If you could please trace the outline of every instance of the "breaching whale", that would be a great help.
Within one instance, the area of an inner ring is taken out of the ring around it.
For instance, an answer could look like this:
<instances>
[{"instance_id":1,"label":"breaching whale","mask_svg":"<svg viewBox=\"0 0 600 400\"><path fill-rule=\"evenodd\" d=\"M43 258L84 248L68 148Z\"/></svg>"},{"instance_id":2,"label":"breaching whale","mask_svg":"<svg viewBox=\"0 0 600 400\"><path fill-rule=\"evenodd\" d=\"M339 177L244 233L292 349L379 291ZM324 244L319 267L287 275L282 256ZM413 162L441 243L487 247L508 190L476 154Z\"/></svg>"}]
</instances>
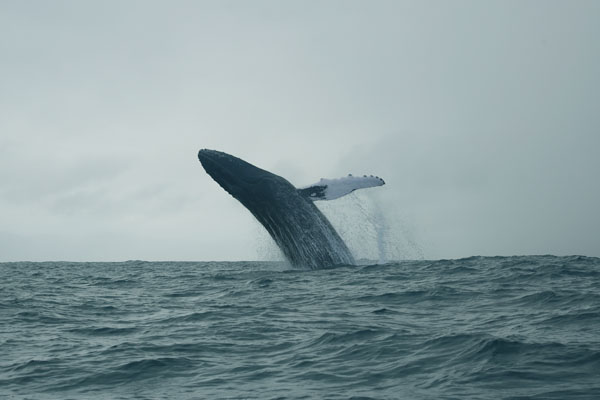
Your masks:
<instances>
[{"instance_id":1,"label":"breaching whale","mask_svg":"<svg viewBox=\"0 0 600 400\"><path fill-rule=\"evenodd\" d=\"M330 223L312 201L318 200L329 200L341 197L357 189L385 185L382 178L371 176L356 177L351 175L338 179L322 179L315 184L298 189L282 177L257 167L243 160L223 152L207 149L203 149L198 152L198 157L206 172L226 191L245 206L264 227L273 239L292 266L308 267L314 269L338 265L350 265L356 263L349 249Z\"/></svg>"}]
</instances>

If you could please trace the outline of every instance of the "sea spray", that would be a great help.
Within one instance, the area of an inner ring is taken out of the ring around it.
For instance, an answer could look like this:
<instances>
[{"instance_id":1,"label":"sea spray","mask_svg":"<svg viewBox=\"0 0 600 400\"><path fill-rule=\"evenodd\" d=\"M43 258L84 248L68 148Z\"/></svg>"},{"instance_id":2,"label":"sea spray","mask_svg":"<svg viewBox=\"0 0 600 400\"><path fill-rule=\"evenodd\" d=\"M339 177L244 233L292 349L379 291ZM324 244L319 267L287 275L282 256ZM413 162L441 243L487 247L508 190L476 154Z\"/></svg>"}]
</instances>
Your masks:
<instances>
[{"instance_id":1,"label":"sea spray","mask_svg":"<svg viewBox=\"0 0 600 400\"><path fill-rule=\"evenodd\" d=\"M396 206L391 206L382 201L381 194L374 191L355 192L337 200L315 203L327 217L351 250L357 259L371 260L383 263L393 260L410 259L423 259L423 250L417 239L416 230L408 217L402 216Z\"/></svg>"},{"instance_id":2,"label":"sea spray","mask_svg":"<svg viewBox=\"0 0 600 400\"><path fill-rule=\"evenodd\" d=\"M392 207L386 207L379 194L374 191L357 192L335 200L316 202L317 207L323 212L346 243L354 255L356 259L371 260L382 264L392 260L411 259L423 259L423 250L417 241L415 231L409 218L403 217ZM256 252L256 259L267 261L284 261L285 259L279 248L264 228L258 221L253 221L252 238Z\"/></svg>"},{"instance_id":3,"label":"sea spray","mask_svg":"<svg viewBox=\"0 0 600 400\"><path fill-rule=\"evenodd\" d=\"M256 255L256 260L269 261L284 261L285 257L275 242L262 225L253 218L252 235L252 241L254 244Z\"/></svg>"}]
</instances>

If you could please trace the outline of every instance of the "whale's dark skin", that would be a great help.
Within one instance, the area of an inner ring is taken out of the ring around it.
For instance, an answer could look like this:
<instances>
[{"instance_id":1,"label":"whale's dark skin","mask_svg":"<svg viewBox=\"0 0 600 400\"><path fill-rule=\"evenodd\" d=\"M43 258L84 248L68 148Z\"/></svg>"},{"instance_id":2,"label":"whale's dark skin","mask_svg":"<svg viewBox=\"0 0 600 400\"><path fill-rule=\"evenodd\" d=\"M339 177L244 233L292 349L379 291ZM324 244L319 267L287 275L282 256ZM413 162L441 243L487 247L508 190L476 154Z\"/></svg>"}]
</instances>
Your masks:
<instances>
[{"instance_id":1,"label":"whale's dark skin","mask_svg":"<svg viewBox=\"0 0 600 400\"><path fill-rule=\"evenodd\" d=\"M244 205L265 228L279 247L286 258L293 266L315 269L339 265L350 265L355 263L353 256L344 242L327 219L309 198L285 179L268 171L259 168L241 159L219 151L204 149L199 151L198 157L206 172L225 190Z\"/></svg>"}]
</instances>

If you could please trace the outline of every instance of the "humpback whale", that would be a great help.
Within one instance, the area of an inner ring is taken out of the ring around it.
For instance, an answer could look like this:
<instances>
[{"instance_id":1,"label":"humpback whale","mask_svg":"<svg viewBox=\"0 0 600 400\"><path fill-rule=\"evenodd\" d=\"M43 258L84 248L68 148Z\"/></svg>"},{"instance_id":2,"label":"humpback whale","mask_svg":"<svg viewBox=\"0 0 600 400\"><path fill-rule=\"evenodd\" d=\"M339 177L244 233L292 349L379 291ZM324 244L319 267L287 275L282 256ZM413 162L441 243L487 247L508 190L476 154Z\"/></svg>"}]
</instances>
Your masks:
<instances>
[{"instance_id":1,"label":"humpback whale","mask_svg":"<svg viewBox=\"0 0 600 400\"><path fill-rule=\"evenodd\" d=\"M198 152L198 158L206 172L227 192L245 206L264 227L292 266L315 269L337 265L353 265L355 261L349 249L328 220L315 205L314 201L336 199L357 189L384 185L383 179L371 175L358 177L350 175L339 179L322 179L317 183L298 189L284 178L255 166L241 159L220 151L203 149Z\"/></svg>"}]
</instances>

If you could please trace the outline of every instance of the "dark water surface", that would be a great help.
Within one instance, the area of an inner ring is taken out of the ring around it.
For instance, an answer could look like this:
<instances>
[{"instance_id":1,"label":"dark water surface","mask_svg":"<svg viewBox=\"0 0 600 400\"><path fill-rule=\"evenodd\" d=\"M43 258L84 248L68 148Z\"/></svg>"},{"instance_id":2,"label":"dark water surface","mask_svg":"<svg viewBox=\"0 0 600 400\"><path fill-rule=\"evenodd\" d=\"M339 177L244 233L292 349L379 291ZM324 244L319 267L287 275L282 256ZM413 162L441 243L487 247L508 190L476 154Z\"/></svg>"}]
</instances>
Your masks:
<instances>
[{"instance_id":1,"label":"dark water surface","mask_svg":"<svg viewBox=\"0 0 600 400\"><path fill-rule=\"evenodd\" d=\"M113 263L4 263L0 265L0 398L61 399L146 399L279 398L472 399L527 398L550 399L600 399L600 258L538 256L498 258L475 257L461 260L415 261L311 271L292 270L280 263L243 262L227 263L135 262Z\"/></svg>"}]
</instances>

